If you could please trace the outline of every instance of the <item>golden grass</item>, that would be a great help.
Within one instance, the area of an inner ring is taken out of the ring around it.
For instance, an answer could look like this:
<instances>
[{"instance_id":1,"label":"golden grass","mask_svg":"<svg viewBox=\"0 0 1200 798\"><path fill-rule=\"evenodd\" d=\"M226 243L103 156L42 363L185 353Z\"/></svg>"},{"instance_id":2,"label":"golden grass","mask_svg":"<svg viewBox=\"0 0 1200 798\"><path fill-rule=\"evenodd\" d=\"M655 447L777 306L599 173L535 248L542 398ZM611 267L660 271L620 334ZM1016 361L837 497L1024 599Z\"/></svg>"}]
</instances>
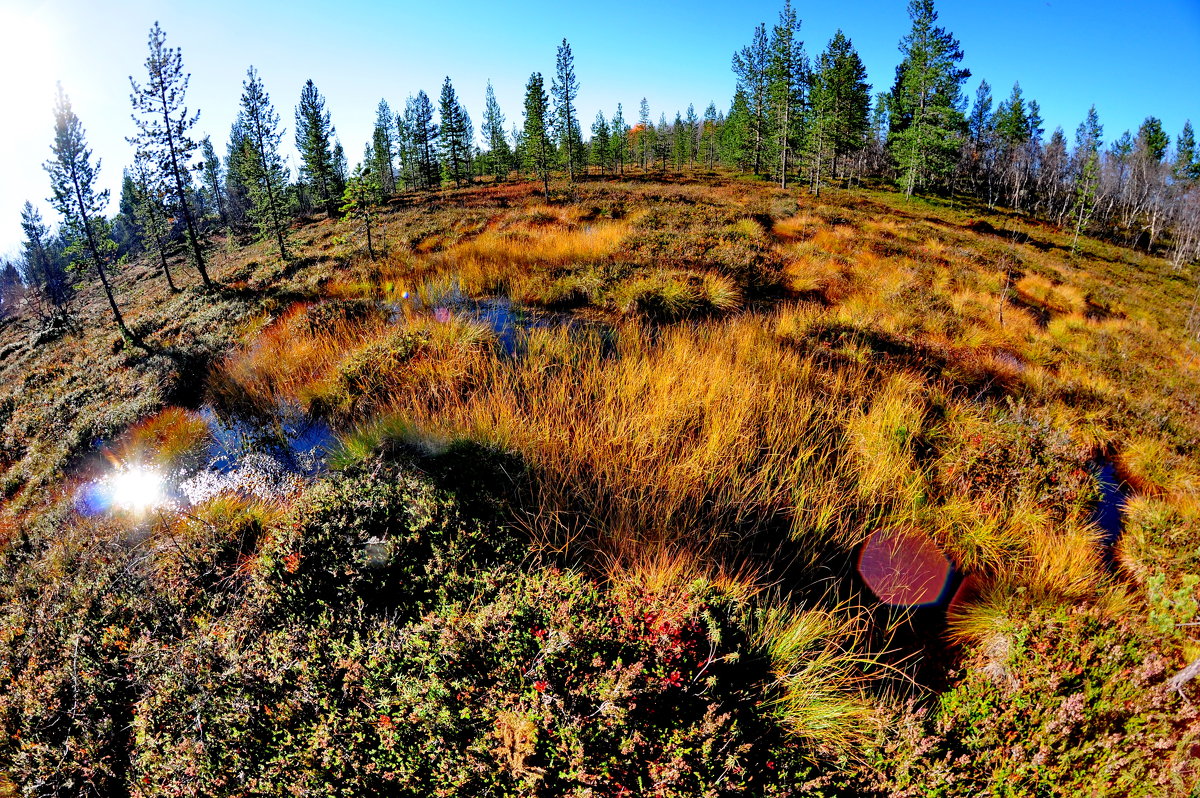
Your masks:
<instances>
[{"instance_id":1,"label":"golden grass","mask_svg":"<svg viewBox=\"0 0 1200 798\"><path fill-rule=\"evenodd\" d=\"M809 610L780 605L763 611L757 617L754 632L755 642L767 652L775 676L778 695L771 706L787 729L822 755L852 755L875 728L875 717L863 691L862 668L875 660L860 653L863 626L857 615L842 607L831 610Z\"/></svg>"},{"instance_id":2,"label":"golden grass","mask_svg":"<svg viewBox=\"0 0 1200 798\"><path fill-rule=\"evenodd\" d=\"M118 449L118 457L125 462L170 464L183 455L193 450L207 440L209 432L208 426L199 414L176 407L169 407L152 417L134 426L125 437Z\"/></svg>"},{"instance_id":3,"label":"golden grass","mask_svg":"<svg viewBox=\"0 0 1200 798\"><path fill-rule=\"evenodd\" d=\"M365 320L332 319L314 330L310 317L317 305L297 305L264 331L252 345L225 358L214 368L209 389L218 401L230 407L245 407L269 415L285 402L296 402L315 411L334 414L361 413L384 404L395 394L409 392L425 401L462 390L479 361L493 344L495 335L486 326L453 317L443 323L417 316L392 322L378 315Z\"/></svg>"}]
</instances>

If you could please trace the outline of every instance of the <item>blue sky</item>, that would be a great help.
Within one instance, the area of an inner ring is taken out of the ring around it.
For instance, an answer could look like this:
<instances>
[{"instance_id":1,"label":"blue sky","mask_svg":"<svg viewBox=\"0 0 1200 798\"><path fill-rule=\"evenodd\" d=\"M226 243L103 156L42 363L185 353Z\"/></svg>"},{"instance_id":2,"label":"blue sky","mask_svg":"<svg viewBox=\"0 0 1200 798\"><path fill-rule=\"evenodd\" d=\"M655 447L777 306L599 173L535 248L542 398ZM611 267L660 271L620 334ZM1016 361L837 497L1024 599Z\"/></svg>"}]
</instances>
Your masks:
<instances>
[{"instance_id":1,"label":"blue sky","mask_svg":"<svg viewBox=\"0 0 1200 798\"><path fill-rule=\"evenodd\" d=\"M131 160L128 76L143 77L147 31L157 19L192 74L188 105L201 110L199 134L210 133L222 156L247 66L256 65L288 130L287 151L296 162L291 144L294 107L305 79L312 78L325 97L350 161L360 158L380 97L400 109L407 95L423 88L435 101L443 78L449 74L478 127L486 82L490 77L509 124L519 122L524 83L533 70L552 74L557 44L565 37L571 42L581 86L579 103L586 126L600 108L608 114L623 102L627 119L635 118L640 98L647 97L654 117L694 104L700 112L712 100L725 109L734 90L729 57L749 40L756 23L775 21L782 3L751 0L735 3L700 0L688 4L608 0L604 3L522 2L275 2L215 0L206 3L141 0L0 0L0 102L10 122L0 126L0 254L13 252L20 239L19 209L28 197L56 222L45 201L49 184L39 164L50 154L54 81L61 80L85 126L95 154L103 160L102 181L117 194L122 167ZM966 91L972 97L980 78L988 79L998 100L1019 80L1026 98L1040 101L1048 132L1060 124L1070 133L1095 102L1108 140L1155 114L1174 138L1187 118L1200 125L1200 0L1145 0L1135 6L1114 0L940 1L940 22L961 41L972 77ZM796 3L809 55L816 55L840 26L863 56L875 91L890 87L899 57L897 43L909 27L905 0L844 0L838 3Z\"/></svg>"}]
</instances>

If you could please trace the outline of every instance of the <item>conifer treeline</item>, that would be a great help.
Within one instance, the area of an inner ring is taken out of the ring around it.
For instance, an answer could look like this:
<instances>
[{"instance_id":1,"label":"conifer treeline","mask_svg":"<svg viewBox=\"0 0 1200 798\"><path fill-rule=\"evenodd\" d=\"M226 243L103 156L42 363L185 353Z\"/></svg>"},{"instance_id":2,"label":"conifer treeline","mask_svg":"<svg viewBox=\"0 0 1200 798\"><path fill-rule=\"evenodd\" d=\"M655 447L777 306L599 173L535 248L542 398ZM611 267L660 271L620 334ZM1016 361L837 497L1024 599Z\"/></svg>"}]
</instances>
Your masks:
<instances>
[{"instance_id":1,"label":"conifer treeline","mask_svg":"<svg viewBox=\"0 0 1200 798\"><path fill-rule=\"evenodd\" d=\"M506 118L488 82L479 135L449 76L443 81L437 107L421 89L398 112L382 99L361 162L352 172L322 96L311 79L304 84L295 111L295 141L301 163L294 180L278 150L285 131L263 83L251 66L222 161L207 136L198 142L191 136L199 114L188 112L181 52L165 47L165 35L156 22L150 33L146 82L131 81L136 136L134 165L125 171L119 212L111 221L102 216L105 194L94 187L100 161L92 162L80 123L64 94L56 107L55 158L47 164L62 225L54 236L29 203L21 217L26 239L20 263L0 268L0 314L23 304L43 321L69 324L73 280L68 263L94 271L104 285L118 327L128 334L106 275L119 258L146 250L156 259L172 291L177 289L169 259L182 248L206 287L205 236L218 229L272 239L282 259L290 256L287 231L296 213L350 214L370 227L371 208L397 193L463 185L479 180L535 179L549 198L552 174L568 179L651 171L732 169L817 194L825 186L890 181L909 196L917 192L971 196L990 206L1005 206L1081 233L1096 233L1167 255L1178 265L1200 258L1200 159L1190 121L1173 141L1154 116L1107 143L1094 106L1069 143L1061 127L1045 137L1040 108L1014 85L1008 98L996 104L985 80L969 105L962 90L970 76L959 41L939 25L933 0L909 0L910 30L900 41L902 57L890 89L872 96L865 68L850 39L840 30L811 61L800 35L801 23L788 0L774 26L760 25L731 61L737 85L727 112L710 102L701 117L693 105L655 122L645 98L632 125L619 104L609 117L597 111L585 141L577 101L580 84L569 42L561 41L549 87L538 71L527 82L520 122L505 130ZM73 198L66 188L69 178L82 181Z\"/></svg>"}]
</instances>

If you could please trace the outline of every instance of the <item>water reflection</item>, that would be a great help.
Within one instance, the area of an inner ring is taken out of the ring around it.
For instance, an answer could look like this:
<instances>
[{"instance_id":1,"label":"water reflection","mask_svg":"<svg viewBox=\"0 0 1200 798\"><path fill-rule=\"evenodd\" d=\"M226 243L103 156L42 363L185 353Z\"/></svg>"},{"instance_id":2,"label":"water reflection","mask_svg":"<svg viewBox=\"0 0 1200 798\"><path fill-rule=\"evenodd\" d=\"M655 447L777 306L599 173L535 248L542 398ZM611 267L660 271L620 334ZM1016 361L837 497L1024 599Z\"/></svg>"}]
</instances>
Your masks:
<instances>
[{"instance_id":1,"label":"water reflection","mask_svg":"<svg viewBox=\"0 0 1200 798\"><path fill-rule=\"evenodd\" d=\"M77 494L75 505L77 511L84 515L93 516L108 512L125 512L140 517L150 510L159 508L169 502L164 475L156 469L140 465L129 465L121 464L103 478L87 483Z\"/></svg>"},{"instance_id":2,"label":"water reflection","mask_svg":"<svg viewBox=\"0 0 1200 798\"><path fill-rule=\"evenodd\" d=\"M325 469L327 453L333 449L335 437L329 425L304 413L298 406L280 405L269 419L220 413L208 406L196 414L208 430L201 444L177 456L170 462L155 466L125 464L110 456L111 471L82 485L76 494L75 507L80 514L92 516L108 513L140 517L152 510L182 510L227 492L269 500L292 494ZM152 451L145 453L151 458L162 454Z\"/></svg>"},{"instance_id":3,"label":"water reflection","mask_svg":"<svg viewBox=\"0 0 1200 798\"><path fill-rule=\"evenodd\" d=\"M388 306L392 321L396 322L413 314L428 312L437 323L446 323L458 318L485 324L494 332L500 349L509 357L522 354L528 334L531 330L564 327L577 332L601 327L593 323L584 322L569 315L531 308L503 296L478 299L472 299L463 292L458 282L454 280L447 283L426 283L414 294L405 290L398 301Z\"/></svg>"}]
</instances>

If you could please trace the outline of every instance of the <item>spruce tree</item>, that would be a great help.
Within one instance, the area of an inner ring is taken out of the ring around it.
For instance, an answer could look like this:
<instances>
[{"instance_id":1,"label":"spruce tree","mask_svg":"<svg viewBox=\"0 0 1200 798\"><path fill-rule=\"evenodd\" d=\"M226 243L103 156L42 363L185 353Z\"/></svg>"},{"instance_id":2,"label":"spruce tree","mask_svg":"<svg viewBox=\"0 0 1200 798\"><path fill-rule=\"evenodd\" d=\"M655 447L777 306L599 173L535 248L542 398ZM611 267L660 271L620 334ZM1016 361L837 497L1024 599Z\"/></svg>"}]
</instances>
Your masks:
<instances>
[{"instance_id":1,"label":"spruce tree","mask_svg":"<svg viewBox=\"0 0 1200 798\"><path fill-rule=\"evenodd\" d=\"M1076 252L1081 231L1087 224L1094 209L1100 174L1100 151L1103 129L1099 120L1094 104L1090 109L1087 116L1077 129L1076 136L1076 147L1073 155L1074 183L1074 203L1072 215L1076 221L1075 231L1071 251Z\"/></svg>"},{"instance_id":2,"label":"spruce tree","mask_svg":"<svg viewBox=\"0 0 1200 798\"><path fill-rule=\"evenodd\" d=\"M404 112L396 115L396 143L398 166L398 178L406 191L421 185L419 177L419 163L415 146L411 120L413 113L414 100L411 95L407 98Z\"/></svg>"},{"instance_id":3,"label":"spruce tree","mask_svg":"<svg viewBox=\"0 0 1200 798\"><path fill-rule=\"evenodd\" d=\"M40 214L27 200L22 208L20 225L25 236L23 247L26 280L44 300L47 310L42 315L49 317L70 318L70 302L74 291L70 275L59 260L49 250L47 242L51 233Z\"/></svg>"},{"instance_id":4,"label":"spruce tree","mask_svg":"<svg viewBox=\"0 0 1200 798\"><path fill-rule=\"evenodd\" d=\"M901 41L902 62L896 67L896 79L890 94L888 146L898 166L906 198L920 186L942 183L952 172L957 160L965 125L962 109L961 87L971 72L957 67L963 56L960 44L944 29L935 25L938 17L932 0L911 0L908 9L913 28Z\"/></svg>"},{"instance_id":5,"label":"spruce tree","mask_svg":"<svg viewBox=\"0 0 1200 798\"><path fill-rule=\"evenodd\" d=\"M1137 139L1140 148L1144 150L1154 162L1161 162L1164 158L1170 143L1169 137L1163 129L1161 120L1152 116L1145 119L1139 128Z\"/></svg>"},{"instance_id":6,"label":"spruce tree","mask_svg":"<svg viewBox=\"0 0 1200 798\"><path fill-rule=\"evenodd\" d=\"M527 167L543 182L545 198L549 200L549 189L548 185L551 153L551 145L547 128L548 100L545 90L542 75L534 71L527 83L524 106L524 144Z\"/></svg>"},{"instance_id":7,"label":"spruce tree","mask_svg":"<svg viewBox=\"0 0 1200 798\"><path fill-rule=\"evenodd\" d=\"M142 86L130 77L132 90L131 99L135 113L133 118L140 132L131 142L149 157L173 193L173 210L182 217L193 261L206 287L212 284L207 272L197 225L190 204L191 186L190 161L197 147L189 133L199 117L199 112L190 115L184 103L190 75L183 72L181 49L165 48L165 34L156 22L149 34L149 55L145 63L148 74L148 81Z\"/></svg>"},{"instance_id":8,"label":"spruce tree","mask_svg":"<svg viewBox=\"0 0 1200 798\"><path fill-rule=\"evenodd\" d=\"M764 23L756 27L752 43L733 56L733 70L737 78L735 98L740 94L744 102L746 140L743 146L748 154L745 161L753 174L761 174L766 161L766 151L769 133L769 70L771 55L766 27Z\"/></svg>"},{"instance_id":9,"label":"spruce tree","mask_svg":"<svg viewBox=\"0 0 1200 798\"><path fill-rule=\"evenodd\" d=\"M672 161L676 169L681 169L687 161L688 155L687 129L681 114L677 111L674 122L671 127L671 149Z\"/></svg>"},{"instance_id":10,"label":"spruce tree","mask_svg":"<svg viewBox=\"0 0 1200 798\"><path fill-rule=\"evenodd\" d=\"M99 278L118 329L127 340L138 341L127 326L115 299L104 265L113 246L108 239L104 215L110 192L96 189L100 162L92 163L92 154L86 143L85 132L67 97L59 83L55 105L55 140L52 146L53 158L44 163L44 167L50 176L52 192L51 203L62 217L65 230L77 255L77 262L90 261Z\"/></svg>"},{"instance_id":11,"label":"spruce tree","mask_svg":"<svg viewBox=\"0 0 1200 798\"><path fill-rule=\"evenodd\" d=\"M1029 120L1019 83L1015 83L1009 98L998 106L993 118L995 134L1001 147L1007 150L1015 149L1025 143L1030 138Z\"/></svg>"},{"instance_id":12,"label":"spruce tree","mask_svg":"<svg viewBox=\"0 0 1200 798\"><path fill-rule=\"evenodd\" d=\"M717 156L718 124L719 115L715 103L710 102L705 111L701 129L699 145L699 152L704 161L705 168L711 171L714 167Z\"/></svg>"},{"instance_id":13,"label":"spruce tree","mask_svg":"<svg viewBox=\"0 0 1200 798\"><path fill-rule=\"evenodd\" d=\"M279 127L279 117L255 69L252 65L243 84L240 115L248 148L248 156L241 165L243 178L249 190L250 214L258 227L261 236L274 236L282 260L287 260L288 252L286 239L289 220L285 204L288 174L278 148L285 132Z\"/></svg>"},{"instance_id":14,"label":"spruce tree","mask_svg":"<svg viewBox=\"0 0 1200 798\"><path fill-rule=\"evenodd\" d=\"M439 143L445 172L455 183L456 187L461 186L467 166L469 143L465 116L448 75L444 80L439 103L440 122L439 129Z\"/></svg>"},{"instance_id":15,"label":"spruce tree","mask_svg":"<svg viewBox=\"0 0 1200 798\"><path fill-rule=\"evenodd\" d=\"M1183 182L1200 180L1200 153L1197 149L1193 127L1190 120L1186 120L1182 129L1176 140L1176 153L1173 172L1176 179Z\"/></svg>"},{"instance_id":16,"label":"spruce tree","mask_svg":"<svg viewBox=\"0 0 1200 798\"><path fill-rule=\"evenodd\" d=\"M463 143L465 170L464 176L467 183L471 184L474 179L474 167L478 154L478 150L474 143L475 133L473 123L467 110L460 102L457 106L457 113L459 120L461 139Z\"/></svg>"},{"instance_id":17,"label":"spruce tree","mask_svg":"<svg viewBox=\"0 0 1200 798\"><path fill-rule=\"evenodd\" d=\"M134 210L136 189L127 169L123 171L122 183L117 213L111 222L111 236L116 246L116 258L120 259L124 256L137 254L144 246L139 233Z\"/></svg>"},{"instance_id":18,"label":"spruce tree","mask_svg":"<svg viewBox=\"0 0 1200 798\"><path fill-rule=\"evenodd\" d=\"M700 122L695 110L694 104L689 104L686 114L683 121L686 129L686 137L687 161L689 165L695 166L699 149L698 143L700 130Z\"/></svg>"},{"instance_id":19,"label":"spruce tree","mask_svg":"<svg viewBox=\"0 0 1200 798\"><path fill-rule=\"evenodd\" d=\"M871 87L866 81L866 69L850 40L839 29L814 64L810 92L812 122L809 132L809 153L813 161L813 191L818 194L826 155L831 159L830 170L834 175L838 174L839 160L849 153L862 148L866 142Z\"/></svg>"},{"instance_id":20,"label":"spruce tree","mask_svg":"<svg viewBox=\"0 0 1200 798\"><path fill-rule=\"evenodd\" d=\"M427 94L422 89L410 102L406 108L406 122L411 134L419 182L427 189L441 184L436 154L438 133L437 127L433 123L433 106Z\"/></svg>"},{"instance_id":21,"label":"spruce tree","mask_svg":"<svg viewBox=\"0 0 1200 798\"><path fill-rule=\"evenodd\" d=\"M377 107L377 115L372 140L374 159L373 169L379 178L383 193L388 197L396 192L396 179L394 166L395 142L392 134L394 118L386 100L381 99Z\"/></svg>"},{"instance_id":22,"label":"spruce tree","mask_svg":"<svg viewBox=\"0 0 1200 798\"><path fill-rule=\"evenodd\" d=\"M225 194L231 229L236 224L240 225L248 218L250 206L250 191L245 177L248 171L248 160L253 157L253 148L246 134L244 120L240 112L231 126L230 137L227 146L225 164Z\"/></svg>"},{"instance_id":23,"label":"spruce tree","mask_svg":"<svg viewBox=\"0 0 1200 798\"><path fill-rule=\"evenodd\" d=\"M994 203L995 152L996 138L991 87L986 80L981 80L967 120L967 134L962 151L962 165L974 196L984 196L990 208Z\"/></svg>"},{"instance_id":24,"label":"spruce tree","mask_svg":"<svg viewBox=\"0 0 1200 798\"><path fill-rule=\"evenodd\" d=\"M295 113L296 129L296 145L301 157L301 174L314 185L318 197L325 208L327 217L332 218L337 212L339 199L342 193L334 170L332 145L336 132L331 120L331 115L325 108L325 100L310 78L302 89L300 101Z\"/></svg>"},{"instance_id":25,"label":"spruce tree","mask_svg":"<svg viewBox=\"0 0 1200 798\"><path fill-rule=\"evenodd\" d=\"M769 142L775 179L781 187L786 187L788 175L794 164L794 152L802 134L804 119L805 92L808 70L807 58L799 34L800 23L790 2L786 1L778 23L774 28L770 44L767 71L767 91L770 135Z\"/></svg>"},{"instance_id":26,"label":"spruce tree","mask_svg":"<svg viewBox=\"0 0 1200 798\"><path fill-rule=\"evenodd\" d=\"M752 122L748 99L745 90L739 85L734 94L729 112L719 135L720 158L723 163L744 173L753 170L753 145Z\"/></svg>"},{"instance_id":27,"label":"spruce tree","mask_svg":"<svg viewBox=\"0 0 1200 798\"><path fill-rule=\"evenodd\" d=\"M220 223L226 228L229 224L220 161L215 152L209 136L205 136L201 141L202 161L202 176L205 189L217 210Z\"/></svg>"},{"instance_id":28,"label":"spruce tree","mask_svg":"<svg viewBox=\"0 0 1200 798\"><path fill-rule=\"evenodd\" d=\"M0 269L0 319L14 318L19 312L22 298L25 293L25 288L18 270L12 261L5 261Z\"/></svg>"},{"instance_id":29,"label":"spruce tree","mask_svg":"<svg viewBox=\"0 0 1200 798\"><path fill-rule=\"evenodd\" d=\"M376 257L373 246L373 237L374 205L376 197L382 192L371 161L364 160L346 182L341 210L349 219L358 221L365 232L369 256L373 261Z\"/></svg>"},{"instance_id":30,"label":"spruce tree","mask_svg":"<svg viewBox=\"0 0 1200 798\"><path fill-rule=\"evenodd\" d=\"M170 269L168 257L171 229L168 219L168 209L163 201L167 193L157 172L145 157L136 159L132 179L135 188L134 211L146 248L157 255L170 291L174 293L179 290L175 284Z\"/></svg>"},{"instance_id":31,"label":"spruce tree","mask_svg":"<svg viewBox=\"0 0 1200 798\"><path fill-rule=\"evenodd\" d=\"M651 158L651 140L650 133L653 127L647 100L644 96L639 105L639 121L635 146L640 168L644 171Z\"/></svg>"},{"instance_id":32,"label":"spruce tree","mask_svg":"<svg viewBox=\"0 0 1200 798\"><path fill-rule=\"evenodd\" d=\"M493 176L497 181L506 179L510 169L512 154L504 130L505 118L496 99L492 84L488 80L485 97L485 108L481 131L488 148L488 165Z\"/></svg>"},{"instance_id":33,"label":"spruce tree","mask_svg":"<svg viewBox=\"0 0 1200 798\"><path fill-rule=\"evenodd\" d=\"M617 109L610 122L610 162L617 173L622 176L627 157L629 127L624 119L622 105L618 102Z\"/></svg>"},{"instance_id":34,"label":"spruce tree","mask_svg":"<svg viewBox=\"0 0 1200 798\"><path fill-rule=\"evenodd\" d=\"M574 70L573 54L565 37L558 49L556 63L556 71L551 90L555 106L556 131L560 142L565 148L568 173L569 177L573 182L577 165L582 155L579 146L581 141L575 103L578 94L579 86Z\"/></svg>"},{"instance_id":35,"label":"spruce tree","mask_svg":"<svg viewBox=\"0 0 1200 798\"><path fill-rule=\"evenodd\" d=\"M332 175L335 189L344 189L344 186L349 177L348 166L343 147L340 140L335 139L333 145L331 156Z\"/></svg>"},{"instance_id":36,"label":"spruce tree","mask_svg":"<svg viewBox=\"0 0 1200 798\"><path fill-rule=\"evenodd\" d=\"M659 122L651 131L652 143L656 160L658 161L660 171L665 171L672 151L673 139L671 135L672 129L666 120L665 113L661 113Z\"/></svg>"},{"instance_id":37,"label":"spruce tree","mask_svg":"<svg viewBox=\"0 0 1200 798\"><path fill-rule=\"evenodd\" d=\"M611 131L609 125L602 111L598 111L591 129L592 133L590 152L590 162L599 169L600 174L604 174L607 170L611 151Z\"/></svg>"}]
</instances>

